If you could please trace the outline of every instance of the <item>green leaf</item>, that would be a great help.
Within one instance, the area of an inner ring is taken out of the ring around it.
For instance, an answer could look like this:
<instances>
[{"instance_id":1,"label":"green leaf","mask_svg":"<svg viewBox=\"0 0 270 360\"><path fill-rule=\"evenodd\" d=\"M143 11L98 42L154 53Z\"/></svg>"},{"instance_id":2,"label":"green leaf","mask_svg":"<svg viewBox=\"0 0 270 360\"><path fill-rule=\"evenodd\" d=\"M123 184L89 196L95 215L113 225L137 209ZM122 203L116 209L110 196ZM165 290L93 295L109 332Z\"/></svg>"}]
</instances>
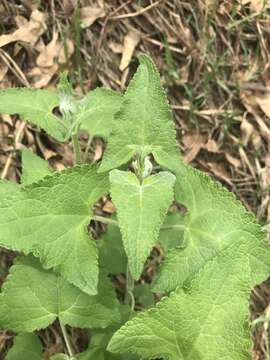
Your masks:
<instances>
[{"instance_id":1,"label":"green leaf","mask_svg":"<svg viewBox=\"0 0 270 360\"><path fill-rule=\"evenodd\" d=\"M168 291L178 285L178 290L160 302L155 309L151 309L130 321L115 334L108 347L109 351L120 353L131 352L147 358L163 357L170 360L214 360L218 359L249 360L251 346L248 320L249 300L251 289L257 284L266 279L269 274L270 262L269 244L267 244L264 233L251 214L247 213L241 204L235 200L234 196L204 174L182 164L177 169L176 200L187 207L187 212L181 223L186 226L184 242L185 248L174 249L165 261L160 277L156 278L155 289Z\"/></svg>"},{"instance_id":2,"label":"green leaf","mask_svg":"<svg viewBox=\"0 0 270 360\"><path fill-rule=\"evenodd\" d=\"M95 202L103 195L107 193L109 187L108 176L104 174L97 174L97 167L85 165L71 168L45 178L39 182L25 187L21 187L21 191L0 196L0 244L5 247L17 251L21 251L26 254L31 253L39 257L46 268L53 268L58 271L69 281L91 295L95 295L98 277L97 251L95 242L90 238L87 229Z\"/></svg>"},{"instance_id":3,"label":"green leaf","mask_svg":"<svg viewBox=\"0 0 270 360\"><path fill-rule=\"evenodd\" d=\"M176 144L174 126L171 114L164 91L162 88L158 71L150 58L144 55L139 57L140 65L124 96L120 111L116 113L108 143L99 172L106 171L116 168L130 160L134 155L138 154L144 156L152 153L156 161L161 165L167 168L174 168L179 161L179 155Z\"/></svg>"},{"instance_id":4,"label":"green leaf","mask_svg":"<svg viewBox=\"0 0 270 360\"><path fill-rule=\"evenodd\" d=\"M76 354L76 359L81 360L135 360L139 360L138 356L134 356L127 354L123 355L125 356L110 354L106 349L108 343L112 336L114 332L114 331L107 330L106 332L97 331L92 334L91 332L91 339L90 344L87 350L77 355Z\"/></svg>"},{"instance_id":5,"label":"green leaf","mask_svg":"<svg viewBox=\"0 0 270 360\"><path fill-rule=\"evenodd\" d=\"M20 191L20 186L16 183L12 181L2 180L0 180L0 197L9 193L11 193L11 194L15 192Z\"/></svg>"},{"instance_id":6,"label":"green leaf","mask_svg":"<svg viewBox=\"0 0 270 360\"><path fill-rule=\"evenodd\" d=\"M73 360L74 358L74 360L77 358L75 357L70 358L68 355L61 353L54 355L51 357L50 356L50 360Z\"/></svg>"},{"instance_id":7,"label":"green leaf","mask_svg":"<svg viewBox=\"0 0 270 360\"><path fill-rule=\"evenodd\" d=\"M20 88L11 88L11 89L0 90L0 113L11 114L18 114L25 120L30 122L33 124L38 126L44 130L50 135L59 141L65 141L66 131L59 121L59 120L53 113L53 109L59 105L59 99L56 93L47 90Z\"/></svg>"},{"instance_id":8,"label":"green leaf","mask_svg":"<svg viewBox=\"0 0 270 360\"><path fill-rule=\"evenodd\" d=\"M12 347L7 354L5 358L7 360L21 360L25 359L30 360L41 360L42 350L42 344L37 335L29 333L23 333L16 336Z\"/></svg>"},{"instance_id":9,"label":"green leaf","mask_svg":"<svg viewBox=\"0 0 270 360\"><path fill-rule=\"evenodd\" d=\"M47 161L46 161L35 154L30 150L25 148L22 152L22 170L21 183L24 185L28 185L39 180L40 180L46 176L51 174L51 170L49 168Z\"/></svg>"},{"instance_id":10,"label":"green leaf","mask_svg":"<svg viewBox=\"0 0 270 360\"><path fill-rule=\"evenodd\" d=\"M141 185L134 173L116 170L110 171L111 193L113 202L116 205L120 228L123 238L124 247L127 254L130 271L134 279L138 279L142 272L144 263L149 255L152 247L156 244L160 227L164 219L169 206L173 200L173 188L175 180L175 176L168 172L162 172L145 178Z\"/></svg>"},{"instance_id":11,"label":"green leaf","mask_svg":"<svg viewBox=\"0 0 270 360\"><path fill-rule=\"evenodd\" d=\"M139 314L136 318L126 323L113 337L107 349L114 353L123 353L128 352L135 353L145 358L164 358L168 360L215 360L219 359L242 360L251 360L250 352L251 346L248 319L249 300L251 288L268 276L270 261L265 265L262 254L267 249L255 237L251 255L250 244L239 241L225 249L199 272L193 281L190 288L185 290L179 289L168 298L163 298L155 308ZM251 257L255 258L252 262Z\"/></svg>"},{"instance_id":12,"label":"green leaf","mask_svg":"<svg viewBox=\"0 0 270 360\"><path fill-rule=\"evenodd\" d=\"M106 269L107 273L114 274L122 273L126 273L127 261L126 255L123 247L120 230L117 226L112 225L108 225L106 233L102 237L98 242L99 252L99 259L100 267Z\"/></svg>"},{"instance_id":13,"label":"green leaf","mask_svg":"<svg viewBox=\"0 0 270 360\"><path fill-rule=\"evenodd\" d=\"M143 305L144 309L147 309L155 306L155 299L153 294L151 290L150 284L144 283L140 283L142 284L136 284L134 289L133 293L136 299L136 303Z\"/></svg>"},{"instance_id":14,"label":"green leaf","mask_svg":"<svg viewBox=\"0 0 270 360\"><path fill-rule=\"evenodd\" d=\"M82 100L78 102L78 106L75 115L75 120L80 125L80 129L88 132L92 137L96 136L100 136L106 138L108 137L111 131L113 118L115 114L119 109L122 101L122 95L116 92L102 88L99 88L95 90L88 93Z\"/></svg>"},{"instance_id":15,"label":"green leaf","mask_svg":"<svg viewBox=\"0 0 270 360\"><path fill-rule=\"evenodd\" d=\"M10 270L10 274L3 286L2 292L0 296L0 327L17 332L31 332L35 330L47 327L58 318L63 324L67 324L71 326L83 328L99 327L103 328L115 322L120 322L120 316L117 299L114 290L105 277L99 283L97 296L89 296L76 287L69 283L58 274L50 270L44 270L37 259L29 256L17 260Z\"/></svg>"},{"instance_id":16,"label":"green leaf","mask_svg":"<svg viewBox=\"0 0 270 360\"><path fill-rule=\"evenodd\" d=\"M153 283L153 291L160 292L168 292L185 283L190 281L199 270L208 262L220 254L220 252L238 242L249 244L251 250L254 243L263 243L264 235L260 227L256 223L254 217L244 209L240 202L236 201L234 195L228 191L217 182L212 181L210 177L201 172L184 164L178 166L176 174L177 180L175 188L175 194L177 202L182 204L187 208L187 212L183 217L181 223L184 227L183 247L170 250L167 254L158 274ZM267 246L265 249L266 255L269 250ZM251 261L252 263L252 255L250 254Z\"/></svg>"},{"instance_id":17,"label":"green leaf","mask_svg":"<svg viewBox=\"0 0 270 360\"><path fill-rule=\"evenodd\" d=\"M166 253L171 249L178 247L183 247L185 246L184 241L184 230L185 228L183 224L182 225L183 220L183 216L179 213L169 213L166 218L159 235L159 239L158 241L160 244L164 252Z\"/></svg>"}]
</instances>

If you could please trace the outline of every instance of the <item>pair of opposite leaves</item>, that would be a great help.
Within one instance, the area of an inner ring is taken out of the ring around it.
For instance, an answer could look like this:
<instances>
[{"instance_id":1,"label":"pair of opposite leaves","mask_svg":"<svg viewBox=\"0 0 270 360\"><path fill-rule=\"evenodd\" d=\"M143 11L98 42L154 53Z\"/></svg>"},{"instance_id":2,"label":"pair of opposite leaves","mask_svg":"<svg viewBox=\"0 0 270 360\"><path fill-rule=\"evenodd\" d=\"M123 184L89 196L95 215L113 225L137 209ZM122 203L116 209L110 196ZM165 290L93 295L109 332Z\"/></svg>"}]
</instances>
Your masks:
<instances>
[{"instance_id":1,"label":"pair of opposite leaves","mask_svg":"<svg viewBox=\"0 0 270 360\"><path fill-rule=\"evenodd\" d=\"M152 153L159 164L174 169L179 162L173 125L169 108L160 83L159 75L152 61L146 55L140 58L141 63L122 100L122 104L114 121L107 148L100 169L87 167L74 169L47 179L41 184L34 184L3 199L1 207L4 209L1 229L0 242L4 246L27 253L32 252L40 257L45 266L60 271L69 281L90 294L96 292L97 280L97 255L93 241L89 242L85 229L92 214L91 210L97 200L109 191L108 171L125 163L138 153L144 156ZM136 280L140 276L144 262L157 239L160 226L173 199L173 191L174 175L164 172L148 177L141 186L134 174L113 170L110 175L112 197L118 209L120 225L132 275ZM18 112L25 118L30 120L39 119L39 125L46 129L52 124L59 124L56 119L51 119L54 102L41 91L11 89L0 92L0 112ZM109 109L113 115L111 102L103 102L104 98L97 93L93 100L82 99L74 112L75 122L80 115L90 123L92 118L106 120ZM102 119L104 106L107 112ZM81 121L82 129L85 122ZM11 220L14 226L10 227ZM141 101L141 95L145 101ZM124 177L126 181L122 184Z\"/></svg>"},{"instance_id":2,"label":"pair of opposite leaves","mask_svg":"<svg viewBox=\"0 0 270 360\"><path fill-rule=\"evenodd\" d=\"M151 358L161 356L170 359L213 359L220 358L237 360L250 358L247 313L250 288L265 279L269 272L270 259L262 231L255 221L231 195L200 173L180 163L177 157L175 144L172 140L173 129L170 120L170 113L161 89L157 73L151 61L144 57L137 73L122 101L121 109L116 116L105 155L100 170L109 170L126 162L136 153L153 154L157 162L175 172L177 180L176 187L176 200L186 206L190 212L181 220L181 226L184 230L183 248L170 250L154 285L154 290L170 291L179 285L179 289L168 298L160 302L157 307L137 316L115 334L108 348L113 352L132 352L144 357ZM68 201L72 185L83 191L81 196L77 190L72 198L94 200L99 192L85 193L87 177L103 175L89 172L80 183L75 181L81 168L66 171L75 174L70 184L60 180L52 192L52 200L58 186L64 186L66 197L61 198L61 206L67 203L76 215L81 215L82 209L77 202ZM44 199L43 190L50 188L48 179L30 188L36 195L29 200ZM134 185L132 175L127 173L128 179L138 198L142 198L141 191ZM113 190L112 195L119 210L120 200ZM63 274L68 266L56 264ZM125 232L121 215L119 221L124 237ZM83 243L83 235L77 238ZM20 229L20 234L24 234L24 229ZM79 218L83 224L85 218ZM65 178L59 174L58 179ZM58 238L62 238L61 230ZM119 186L124 183L120 181Z\"/></svg>"}]
</instances>

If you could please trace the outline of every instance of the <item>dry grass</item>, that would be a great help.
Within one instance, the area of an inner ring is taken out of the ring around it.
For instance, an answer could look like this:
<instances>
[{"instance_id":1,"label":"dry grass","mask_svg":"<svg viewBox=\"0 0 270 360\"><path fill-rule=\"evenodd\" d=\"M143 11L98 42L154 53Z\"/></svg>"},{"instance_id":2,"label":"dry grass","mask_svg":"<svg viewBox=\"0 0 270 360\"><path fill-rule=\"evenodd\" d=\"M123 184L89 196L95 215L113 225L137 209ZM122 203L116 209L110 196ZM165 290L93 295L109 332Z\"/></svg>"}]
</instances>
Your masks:
<instances>
[{"instance_id":1,"label":"dry grass","mask_svg":"<svg viewBox=\"0 0 270 360\"><path fill-rule=\"evenodd\" d=\"M151 1L105 0L93 1L81 0L80 5L74 0L29 1L3 0L0 5L0 34L12 33L23 21L18 16L29 19L36 6L45 17L43 24L44 28L34 44L18 40L0 47L0 87L21 86L55 86L59 71L66 69L70 71L71 78L78 91L85 92L99 85L121 90L125 88L136 67L136 54L143 52L151 55L160 70L173 110L180 147L186 160L219 180L237 195L249 210L253 211L262 225L270 222L269 192L270 182L270 76L269 72L270 24L270 5L259 1L169 0ZM23 127L18 119L3 117L0 123L1 148L0 153L0 168L4 177L18 181L20 174L20 160L17 151L24 146L30 146L47 159L57 169L73 161L69 145L59 146L31 126ZM268 321L263 321L256 328L255 335L254 360L270 359L268 336ZM269 311L270 287L266 282L252 296L253 319ZM57 328L53 327L42 335L47 348L61 345ZM2 331L0 338L0 352L10 341L10 335ZM3 253L2 258L3 275L10 261L10 254ZM93 144L92 152L99 152L100 146L98 142ZM53 40L56 33L63 50ZM96 10L96 20L89 10L89 6ZM82 28L81 23L82 18L89 26ZM44 56L44 49L49 44L53 45L48 49ZM58 62L62 50L62 60ZM44 67L42 55L46 59ZM48 57L52 61L48 67ZM54 58L53 51L58 52Z\"/></svg>"}]
</instances>

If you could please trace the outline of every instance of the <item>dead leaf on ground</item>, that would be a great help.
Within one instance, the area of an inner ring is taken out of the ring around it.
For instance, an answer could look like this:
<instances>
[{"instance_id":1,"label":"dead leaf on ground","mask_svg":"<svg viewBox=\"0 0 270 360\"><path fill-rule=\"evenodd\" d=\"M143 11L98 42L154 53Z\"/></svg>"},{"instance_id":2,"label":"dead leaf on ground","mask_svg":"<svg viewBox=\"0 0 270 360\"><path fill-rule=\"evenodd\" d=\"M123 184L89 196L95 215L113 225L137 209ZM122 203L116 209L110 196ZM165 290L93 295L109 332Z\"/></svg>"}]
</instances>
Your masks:
<instances>
[{"instance_id":1,"label":"dead leaf on ground","mask_svg":"<svg viewBox=\"0 0 270 360\"><path fill-rule=\"evenodd\" d=\"M242 147L239 147L239 154L242 161L242 163L245 169L247 167L249 170L253 178L256 179L256 172L255 172L253 167L250 162L248 157L245 151Z\"/></svg>"},{"instance_id":2,"label":"dead leaf on ground","mask_svg":"<svg viewBox=\"0 0 270 360\"><path fill-rule=\"evenodd\" d=\"M119 68L121 71L125 70L128 66L130 62L135 49L138 44L140 40L140 34L136 31L131 31L125 36L124 40L122 57L121 62Z\"/></svg>"},{"instance_id":3,"label":"dead leaf on ground","mask_svg":"<svg viewBox=\"0 0 270 360\"><path fill-rule=\"evenodd\" d=\"M46 46L40 43L38 48L40 52L37 58L36 62L38 66L32 69L28 72L28 76L32 77L32 85L36 88L40 88L44 87L48 85L51 79L59 69L59 65L64 64L67 60L65 56L64 44L58 40L58 34L54 33L52 39ZM74 51L74 46L71 40L67 39L66 44L68 57L72 55Z\"/></svg>"},{"instance_id":4,"label":"dead leaf on ground","mask_svg":"<svg viewBox=\"0 0 270 360\"><path fill-rule=\"evenodd\" d=\"M269 93L263 96L256 96L255 98L256 102L264 113L270 118L270 95Z\"/></svg>"},{"instance_id":5,"label":"dead leaf on ground","mask_svg":"<svg viewBox=\"0 0 270 360\"><path fill-rule=\"evenodd\" d=\"M0 83L3 80L8 71L8 66L1 58L0 60Z\"/></svg>"},{"instance_id":6,"label":"dead leaf on ground","mask_svg":"<svg viewBox=\"0 0 270 360\"><path fill-rule=\"evenodd\" d=\"M244 146L247 146L249 142L252 135L253 131L255 131L254 126L245 118L243 118L241 122L240 128L242 136L242 142Z\"/></svg>"},{"instance_id":7,"label":"dead leaf on ground","mask_svg":"<svg viewBox=\"0 0 270 360\"><path fill-rule=\"evenodd\" d=\"M204 137L201 134L197 133L187 133L189 134L185 134L182 138L183 143L186 149L184 156L184 160L188 163L192 162L196 157L198 154L200 150L204 145L205 141Z\"/></svg>"},{"instance_id":8,"label":"dead leaf on ground","mask_svg":"<svg viewBox=\"0 0 270 360\"><path fill-rule=\"evenodd\" d=\"M103 205L102 211L106 212L110 214L112 214L116 212L116 209L113 203L109 200L107 201L106 202L104 206Z\"/></svg>"},{"instance_id":9,"label":"dead leaf on ground","mask_svg":"<svg viewBox=\"0 0 270 360\"><path fill-rule=\"evenodd\" d=\"M265 167L261 169L260 178L260 183L262 190L269 190L270 188L270 155L267 155L265 159Z\"/></svg>"},{"instance_id":10,"label":"dead leaf on ground","mask_svg":"<svg viewBox=\"0 0 270 360\"><path fill-rule=\"evenodd\" d=\"M224 181L230 185L231 186L233 186L233 184L230 178L230 176L226 169L225 168L224 164L220 162L207 162L206 164L207 166L214 175L218 178Z\"/></svg>"},{"instance_id":11,"label":"dead leaf on ground","mask_svg":"<svg viewBox=\"0 0 270 360\"><path fill-rule=\"evenodd\" d=\"M241 161L237 158L234 157L229 154L230 153L225 152L225 157L228 162L234 167L236 168L240 168L241 166Z\"/></svg>"},{"instance_id":12,"label":"dead leaf on ground","mask_svg":"<svg viewBox=\"0 0 270 360\"><path fill-rule=\"evenodd\" d=\"M84 27L88 27L92 25L96 20L105 16L106 14L105 10L103 7L95 6L89 6L81 8L81 21Z\"/></svg>"},{"instance_id":13,"label":"dead leaf on ground","mask_svg":"<svg viewBox=\"0 0 270 360\"><path fill-rule=\"evenodd\" d=\"M248 1L250 2L250 9L255 12L259 12L263 10L266 6L270 4L270 1L268 0L252 0Z\"/></svg>"},{"instance_id":14,"label":"dead leaf on ground","mask_svg":"<svg viewBox=\"0 0 270 360\"><path fill-rule=\"evenodd\" d=\"M22 25L16 30L10 34L5 34L0 36L0 48L10 43L18 41L22 41L28 43L32 46L36 43L40 36L42 35L46 28L45 22L46 18L45 14L37 10L34 10L31 15L31 17L29 21L22 20L22 17L17 17L17 21Z\"/></svg>"},{"instance_id":15,"label":"dead leaf on ground","mask_svg":"<svg viewBox=\"0 0 270 360\"><path fill-rule=\"evenodd\" d=\"M253 95L247 92L241 92L241 99L243 103L243 104L249 113L252 114L260 129L260 133L264 138L270 146L270 130L268 126L266 124L264 120L258 113L256 109L257 105L259 105L258 101L260 102L260 107L268 117L267 113L269 113L269 119L270 117L270 111L269 107L267 103L270 100L266 100L268 96L262 98L256 97Z\"/></svg>"},{"instance_id":16,"label":"dead leaf on ground","mask_svg":"<svg viewBox=\"0 0 270 360\"><path fill-rule=\"evenodd\" d=\"M219 147L215 140L212 139L208 139L207 143L203 146L204 148L205 149L210 152L215 153L219 152Z\"/></svg>"},{"instance_id":17,"label":"dead leaf on ground","mask_svg":"<svg viewBox=\"0 0 270 360\"><path fill-rule=\"evenodd\" d=\"M108 44L108 46L113 52L117 54L121 54L123 51L123 45L115 42L114 41L110 41Z\"/></svg>"}]
</instances>

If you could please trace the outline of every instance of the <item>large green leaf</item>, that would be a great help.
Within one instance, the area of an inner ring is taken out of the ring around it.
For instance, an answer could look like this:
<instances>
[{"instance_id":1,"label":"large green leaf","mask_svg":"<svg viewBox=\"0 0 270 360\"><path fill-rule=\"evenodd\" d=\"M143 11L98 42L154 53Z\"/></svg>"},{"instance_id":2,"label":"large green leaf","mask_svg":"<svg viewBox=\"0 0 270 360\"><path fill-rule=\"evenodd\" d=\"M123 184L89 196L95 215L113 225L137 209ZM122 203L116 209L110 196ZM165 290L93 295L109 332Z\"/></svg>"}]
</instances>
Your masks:
<instances>
[{"instance_id":1,"label":"large green leaf","mask_svg":"<svg viewBox=\"0 0 270 360\"><path fill-rule=\"evenodd\" d=\"M170 250L166 255L165 260L161 267L160 271L154 281L153 290L157 292L165 292L170 291L190 280L207 262L218 256L221 251L240 241L248 244L252 247L254 243L263 241L260 227L256 224L253 216L246 211L240 202L236 201L234 195L228 191L219 184L203 173L186 165L183 164L178 166L178 170L176 171L177 181L175 187L176 201L186 206L187 212L182 218L179 230L179 235L183 237L183 247ZM251 262L254 261L251 254ZM265 249L266 253L270 250Z\"/></svg>"},{"instance_id":2,"label":"large green leaf","mask_svg":"<svg viewBox=\"0 0 270 360\"><path fill-rule=\"evenodd\" d=\"M157 241L160 227L165 217L167 211L173 200L173 188L175 180L175 176L168 172L162 172L145 178L141 185L135 174L118 170L110 171L111 193L113 202L116 205L120 228L123 238L124 247L127 254L130 271L135 280L139 278L143 269L144 262L149 255L152 248Z\"/></svg>"},{"instance_id":3,"label":"large green leaf","mask_svg":"<svg viewBox=\"0 0 270 360\"><path fill-rule=\"evenodd\" d=\"M18 332L31 332L38 329L47 327L57 318L64 324L68 324L72 326L84 328L99 327L103 328L115 322L120 322L120 314L118 304L114 290L107 280L102 277L98 287L98 295L94 296L90 296L71 284L67 282L64 278L50 270L44 270L37 259L29 256L17 260L10 270L10 274L7 280L4 284L0 298L0 327Z\"/></svg>"},{"instance_id":4,"label":"large green leaf","mask_svg":"<svg viewBox=\"0 0 270 360\"><path fill-rule=\"evenodd\" d=\"M49 176L42 180L13 193L4 194L0 196L0 244L5 247L17 251L21 251L26 254L32 252L39 257L46 268L53 268L58 271L69 281L91 295L95 295L98 277L97 252L95 242L90 239L87 228L92 212L92 208L97 200L109 190L108 177L104 174L97 174L96 166L77 166Z\"/></svg>"},{"instance_id":5,"label":"large green leaf","mask_svg":"<svg viewBox=\"0 0 270 360\"><path fill-rule=\"evenodd\" d=\"M136 154L144 156L151 153L154 155L156 161L161 165L168 168L174 168L179 160L179 155L176 144L174 126L171 114L164 91L161 85L158 71L150 58L144 55L139 57L140 65L124 96L120 111L116 113L107 147L101 165L100 171L107 171L111 169L116 168L127 162Z\"/></svg>"},{"instance_id":6,"label":"large green leaf","mask_svg":"<svg viewBox=\"0 0 270 360\"><path fill-rule=\"evenodd\" d=\"M226 249L206 265L197 275L193 281L190 288L186 290L179 289L168 298L164 298L155 308L140 314L135 318L124 325L113 337L107 350L117 353L131 352L148 359L163 358L170 360L215 360L219 359L242 360L251 360L251 345L248 320L249 299L251 288L257 283L266 278L269 273L270 260L267 265L262 261L266 248L255 239L252 247L240 240ZM249 260L253 257L254 261Z\"/></svg>"},{"instance_id":7,"label":"large green leaf","mask_svg":"<svg viewBox=\"0 0 270 360\"><path fill-rule=\"evenodd\" d=\"M23 333L16 336L12 347L7 354L4 360L41 360L42 348L42 344L40 340L37 335L29 333Z\"/></svg>"},{"instance_id":8,"label":"large green leaf","mask_svg":"<svg viewBox=\"0 0 270 360\"><path fill-rule=\"evenodd\" d=\"M78 103L75 115L75 119L80 125L80 129L88 132L92 136L98 135L102 137L107 138L111 131L113 118L115 113L119 110L122 99L122 94L109 90L101 88L95 90L90 92L80 101Z\"/></svg>"},{"instance_id":9,"label":"large green leaf","mask_svg":"<svg viewBox=\"0 0 270 360\"><path fill-rule=\"evenodd\" d=\"M21 183L24 185L28 185L41 179L45 177L46 176L51 174L51 171L47 162L28 149L24 149L22 152L22 170Z\"/></svg>"},{"instance_id":10,"label":"large green leaf","mask_svg":"<svg viewBox=\"0 0 270 360\"><path fill-rule=\"evenodd\" d=\"M59 99L56 93L47 90L20 88L11 88L11 89L0 90L0 113L11 114L18 114L25 120L34 124L45 130L48 134L60 141L65 141L66 130L57 117L53 113L53 109L59 105Z\"/></svg>"},{"instance_id":11,"label":"large green leaf","mask_svg":"<svg viewBox=\"0 0 270 360\"><path fill-rule=\"evenodd\" d=\"M218 359L247 360L251 358L250 351L251 346L249 334L248 317L250 290L268 277L270 266L270 248L266 241L264 233L251 214L247 213L243 206L225 189L205 175L181 163L177 169L176 200L187 207L187 212L179 224L186 226L183 247L172 250L166 259L161 272L156 280L154 290L167 291L179 286L178 290L168 298L161 301L156 308L148 311L129 322L115 334L109 346L109 351L123 353L129 351L147 358L163 357L170 360L182 359L187 360L214 360ZM183 230L182 225L179 229L179 236Z\"/></svg>"}]
</instances>

